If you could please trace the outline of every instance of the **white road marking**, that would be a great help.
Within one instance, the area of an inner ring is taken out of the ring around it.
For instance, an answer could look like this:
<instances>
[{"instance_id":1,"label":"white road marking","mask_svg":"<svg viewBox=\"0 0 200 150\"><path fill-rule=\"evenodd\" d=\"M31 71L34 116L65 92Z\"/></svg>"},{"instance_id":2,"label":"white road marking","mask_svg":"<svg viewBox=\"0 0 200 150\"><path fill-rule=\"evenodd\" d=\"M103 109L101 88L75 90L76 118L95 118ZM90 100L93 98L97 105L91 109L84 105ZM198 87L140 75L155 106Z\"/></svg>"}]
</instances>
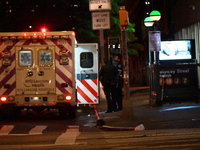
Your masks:
<instances>
[{"instance_id":1,"label":"white road marking","mask_svg":"<svg viewBox=\"0 0 200 150\"><path fill-rule=\"evenodd\" d=\"M66 131L66 132L61 134L57 139L54 144L57 145L71 145L75 144L76 137L80 134L79 130L79 126L67 126L69 127Z\"/></svg>"},{"instance_id":2,"label":"white road marking","mask_svg":"<svg viewBox=\"0 0 200 150\"><path fill-rule=\"evenodd\" d=\"M8 135L14 127L14 125L4 125L0 130L0 135Z\"/></svg>"},{"instance_id":3,"label":"white road marking","mask_svg":"<svg viewBox=\"0 0 200 150\"><path fill-rule=\"evenodd\" d=\"M9 134L12 130L14 127L14 125L3 125L1 129L0 130L0 136L7 135L17 136L22 135L20 136L31 135L37 135L44 134L42 132L48 127L46 126L41 126L43 125L36 126L30 130L29 134Z\"/></svg>"},{"instance_id":4,"label":"white road marking","mask_svg":"<svg viewBox=\"0 0 200 150\"><path fill-rule=\"evenodd\" d=\"M43 130L44 130L48 127L46 126L37 126L33 128L32 128L29 133L29 135L42 134Z\"/></svg>"}]
</instances>

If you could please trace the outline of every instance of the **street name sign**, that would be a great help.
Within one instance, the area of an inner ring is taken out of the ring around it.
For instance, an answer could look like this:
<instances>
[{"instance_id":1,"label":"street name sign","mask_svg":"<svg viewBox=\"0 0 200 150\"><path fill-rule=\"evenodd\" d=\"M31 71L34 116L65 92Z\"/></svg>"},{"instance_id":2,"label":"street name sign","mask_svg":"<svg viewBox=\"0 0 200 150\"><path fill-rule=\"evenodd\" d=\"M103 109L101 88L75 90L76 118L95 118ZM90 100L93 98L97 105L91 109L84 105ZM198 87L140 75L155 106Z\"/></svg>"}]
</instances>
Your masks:
<instances>
[{"instance_id":1,"label":"street name sign","mask_svg":"<svg viewBox=\"0 0 200 150\"><path fill-rule=\"evenodd\" d=\"M92 12L92 26L93 30L106 29L110 29L110 13L108 12Z\"/></svg>"},{"instance_id":2,"label":"street name sign","mask_svg":"<svg viewBox=\"0 0 200 150\"><path fill-rule=\"evenodd\" d=\"M90 0L89 3L89 10L92 11L108 10L111 10L111 0Z\"/></svg>"}]
</instances>

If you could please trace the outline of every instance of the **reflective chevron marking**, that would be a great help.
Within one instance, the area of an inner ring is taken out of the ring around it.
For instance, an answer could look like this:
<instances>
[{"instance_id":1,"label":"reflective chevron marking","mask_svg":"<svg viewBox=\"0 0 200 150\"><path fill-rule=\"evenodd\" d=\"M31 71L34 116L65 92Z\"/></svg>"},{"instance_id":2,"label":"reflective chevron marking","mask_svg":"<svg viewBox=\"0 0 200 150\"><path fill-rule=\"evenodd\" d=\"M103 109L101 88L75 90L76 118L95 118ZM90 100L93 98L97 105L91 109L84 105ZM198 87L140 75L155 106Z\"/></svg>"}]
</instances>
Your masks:
<instances>
[{"instance_id":1,"label":"reflective chevron marking","mask_svg":"<svg viewBox=\"0 0 200 150\"><path fill-rule=\"evenodd\" d=\"M97 104L98 102L98 83L97 79L80 79L82 80L77 80L77 95L78 103L81 104Z\"/></svg>"}]
</instances>

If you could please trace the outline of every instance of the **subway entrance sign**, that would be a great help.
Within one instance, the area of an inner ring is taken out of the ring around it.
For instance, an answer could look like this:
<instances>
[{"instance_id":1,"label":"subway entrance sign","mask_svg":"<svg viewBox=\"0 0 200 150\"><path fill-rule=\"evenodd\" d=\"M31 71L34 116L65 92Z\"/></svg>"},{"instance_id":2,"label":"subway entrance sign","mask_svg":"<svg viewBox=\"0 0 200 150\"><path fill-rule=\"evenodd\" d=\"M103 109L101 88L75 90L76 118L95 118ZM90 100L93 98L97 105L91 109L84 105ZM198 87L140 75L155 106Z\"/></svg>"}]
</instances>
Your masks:
<instances>
[{"instance_id":1,"label":"subway entrance sign","mask_svg":"<svg viewBox=\"0 0 200 150\"><path fill-rule=\"evenodd\" d=\"M155 81L153 76L152 75L151 81L152 86L150 94L150 104L153 105L153 100L155 103L155 99L157 104L168 103L173 103L186 101L190 101L199 102L198 85L197 66L196 61L191 61L184 62L186 61L182 61L171 63L161 63L158 67L159 77L159 82L160 86L158 91L157 92L155 91L154 82ZM159 98L156 100L156 96L157 98L159 94Z\"/></svg>"}]
</instances>

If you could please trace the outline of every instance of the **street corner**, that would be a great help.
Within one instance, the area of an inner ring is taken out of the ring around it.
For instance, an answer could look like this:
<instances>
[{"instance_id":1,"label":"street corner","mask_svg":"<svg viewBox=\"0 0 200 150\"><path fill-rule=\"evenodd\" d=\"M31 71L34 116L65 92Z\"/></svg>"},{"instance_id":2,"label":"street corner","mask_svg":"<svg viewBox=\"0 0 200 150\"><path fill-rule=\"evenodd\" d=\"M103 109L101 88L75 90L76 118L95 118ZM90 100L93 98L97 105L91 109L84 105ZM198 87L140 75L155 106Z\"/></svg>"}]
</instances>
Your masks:
<instances>
[{"instance_id":1,"label":"street corner","mask_svg":"<svg viewBox=\"0 0 200 150\"><path fill-rule=\"evenodd\" d=\"M105 123L101 126L98 126L99 129L109 131L141 131L145 130L145 128L143 124L141 124L135 127L125 126L120 126L108 125L107 126L105 122L102 123Z\"/></svg>"},{"instance_id":2,"label":"street corner","mask_svg":"<svg viewBox=\"0 0 200 150\"><path fill-rule=\"evenodd\" d=\"M134 120L127 119L122 117L122 111L117 112L107 113L99 112L100 116L96 123L97 127L98 128L102 130L111 131L136 131L145 130L145 128L143 124L141 124L134 126L133 125Z\"/></svg>"}]
</instances>

